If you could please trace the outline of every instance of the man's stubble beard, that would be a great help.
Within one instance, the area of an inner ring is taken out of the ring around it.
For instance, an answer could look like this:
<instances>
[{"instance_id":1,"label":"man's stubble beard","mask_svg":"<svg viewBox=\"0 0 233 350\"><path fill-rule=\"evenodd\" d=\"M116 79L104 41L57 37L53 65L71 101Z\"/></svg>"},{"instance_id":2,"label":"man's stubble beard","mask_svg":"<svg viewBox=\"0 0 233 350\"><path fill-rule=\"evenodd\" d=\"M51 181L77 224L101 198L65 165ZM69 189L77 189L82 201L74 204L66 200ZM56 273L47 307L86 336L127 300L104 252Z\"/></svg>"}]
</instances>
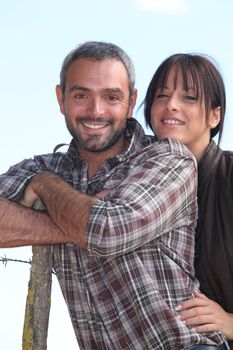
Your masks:
<instances>
[{"instance_id":1,"label":"man's stubble beard","mask_svg":"<svg viewBox=\"0 0 233 350\"><path fill-rule=\"evenodd\" d=\"M73 138L79 150L83 150L91 152L102 152L108 150L117 144L120 139L125 137L124 136L127 122L127 118L124 120L122 125L120 129L116 130L115 132L111 134L104 140L100 143L97 141L100 139L100 135L96 134L97 135L90 135L90 137L85 140L83 140L80 132L78 126L75 128L72 127L69 122L67 117L65 116L66 125L69 132ZM86 122L91 121L91 118L86 118ZM101 118L96 118L95 120L101 121ZM106 121L106 117L105 120L103 117L103 121ZM84 121L85 117L81 119Z\"/></svg>"}]
</instances>

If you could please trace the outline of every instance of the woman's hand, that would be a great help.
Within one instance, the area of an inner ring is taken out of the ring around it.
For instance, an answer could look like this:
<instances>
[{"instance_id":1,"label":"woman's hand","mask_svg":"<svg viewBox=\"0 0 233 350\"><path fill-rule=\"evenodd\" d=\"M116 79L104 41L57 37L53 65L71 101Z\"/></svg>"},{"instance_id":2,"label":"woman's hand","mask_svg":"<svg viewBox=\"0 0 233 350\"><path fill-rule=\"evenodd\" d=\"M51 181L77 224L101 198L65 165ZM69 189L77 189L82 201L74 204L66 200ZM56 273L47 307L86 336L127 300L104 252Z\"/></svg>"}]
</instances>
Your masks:
<instances>
[{"instance_id":1,"label":"woman's hand","mask_svg":"<svg viewBox=\"0 0 233 350\"><path fill-rule=\"evenodd\" d=\"M184 301L175 308L180 312L180 318L186 325L191 326L196 331L200 333L218 331L223 333L228 340L233 340L233 314L226 312L220 305L213 301L207 298L203 293L193 292L194 298Z\"/></svg>"}]
</instances>

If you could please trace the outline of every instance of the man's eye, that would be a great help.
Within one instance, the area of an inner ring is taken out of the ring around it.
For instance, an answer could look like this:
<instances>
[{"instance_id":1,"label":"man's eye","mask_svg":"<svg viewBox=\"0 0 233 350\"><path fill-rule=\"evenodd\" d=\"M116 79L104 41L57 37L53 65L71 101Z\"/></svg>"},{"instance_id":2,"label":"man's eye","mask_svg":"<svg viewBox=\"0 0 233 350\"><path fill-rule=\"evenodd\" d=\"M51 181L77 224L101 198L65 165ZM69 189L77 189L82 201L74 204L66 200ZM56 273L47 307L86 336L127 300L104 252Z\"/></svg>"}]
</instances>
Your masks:
<instances>
[{"instance_id":1,"label":"man's eye","mask_svg":"<svg viewBox=\"0 0 233 350\"><path fill-rule=\"evenodd\" d=\"M76 94L74 95L75 99L81 100L86 98L88 97L84 94Z\"/></svg>"},{"instance_id":2,"label":"man's eye","mask_svg":"<svg viewBox=\"0 0 233 350\"><path fill-rule=\"evenodd\" d=\"M119 100L119 97L114 95L109 95L105 97L105 99L111 102L115 102Z\"/></svg>"}]
</instances>

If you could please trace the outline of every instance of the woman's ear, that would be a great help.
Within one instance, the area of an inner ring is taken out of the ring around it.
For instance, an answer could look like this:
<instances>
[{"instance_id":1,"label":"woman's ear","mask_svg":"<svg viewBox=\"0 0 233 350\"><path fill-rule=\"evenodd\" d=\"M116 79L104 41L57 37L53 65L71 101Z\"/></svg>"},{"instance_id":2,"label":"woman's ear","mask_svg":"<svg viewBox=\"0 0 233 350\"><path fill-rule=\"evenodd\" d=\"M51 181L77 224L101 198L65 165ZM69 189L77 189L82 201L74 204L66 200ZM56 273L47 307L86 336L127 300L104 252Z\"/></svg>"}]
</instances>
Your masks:
<instances>
[{"instance_id":1,"label":"woman's ear","mask_svg":"<svg viewBox=\"0 0 233 350\"><path fill-rule=\"evenodd\" d=\"M211 110L208 120L208 126L211 128L209 129L214 129L219 123L221 118L220 114L221 110L221 107L219 106L215 108L216 109Z\"/></svg>"}]
</instances>

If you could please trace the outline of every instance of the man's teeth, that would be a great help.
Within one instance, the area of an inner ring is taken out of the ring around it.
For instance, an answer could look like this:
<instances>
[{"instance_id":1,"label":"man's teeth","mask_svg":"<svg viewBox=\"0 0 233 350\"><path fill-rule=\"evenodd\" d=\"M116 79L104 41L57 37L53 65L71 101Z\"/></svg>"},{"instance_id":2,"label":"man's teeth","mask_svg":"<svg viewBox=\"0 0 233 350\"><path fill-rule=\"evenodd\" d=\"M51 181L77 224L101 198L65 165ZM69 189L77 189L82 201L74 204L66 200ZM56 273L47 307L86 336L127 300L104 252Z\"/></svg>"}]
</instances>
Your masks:
<instances>
[{"instance_id":1,"label":"man's teeth","mask_svg":"<svg viewBox=\"0 0 233 350\"><path fill-rule=\"evenodd\" d=\"M100 129L106 127L106 124L94 124L84 123L84 126L91 129Z\"/></svg>"}]
</instances>

